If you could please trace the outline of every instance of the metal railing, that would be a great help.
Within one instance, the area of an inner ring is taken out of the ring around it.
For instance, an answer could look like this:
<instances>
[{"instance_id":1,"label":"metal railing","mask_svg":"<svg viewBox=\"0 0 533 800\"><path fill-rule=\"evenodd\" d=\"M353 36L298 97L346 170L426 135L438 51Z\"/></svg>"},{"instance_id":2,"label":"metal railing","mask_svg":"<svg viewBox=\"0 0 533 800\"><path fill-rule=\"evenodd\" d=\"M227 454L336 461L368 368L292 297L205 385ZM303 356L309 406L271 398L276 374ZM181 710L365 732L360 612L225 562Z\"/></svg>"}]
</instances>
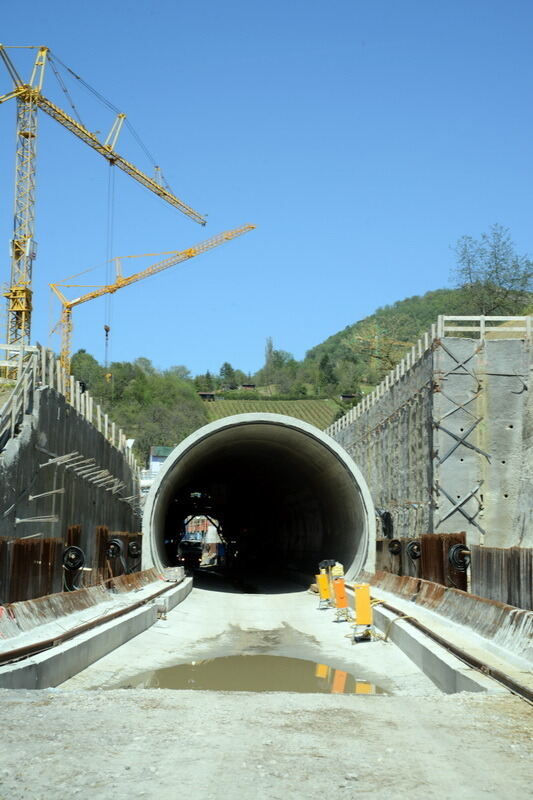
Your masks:
<instances>
[{"instance_id":1,"label":"metal railing","mask_svg":"<svg viewBox=\"0 0 533 800\"><path fill-rule=\"evenodd\" d=\"M452 316L442 315L438 317L436 333L437 338L443 338L447 336L468 333L478 335L470 338L478 338L482 340L486 338L531 338L533 316Z\"/></svg>"}]
</instances>

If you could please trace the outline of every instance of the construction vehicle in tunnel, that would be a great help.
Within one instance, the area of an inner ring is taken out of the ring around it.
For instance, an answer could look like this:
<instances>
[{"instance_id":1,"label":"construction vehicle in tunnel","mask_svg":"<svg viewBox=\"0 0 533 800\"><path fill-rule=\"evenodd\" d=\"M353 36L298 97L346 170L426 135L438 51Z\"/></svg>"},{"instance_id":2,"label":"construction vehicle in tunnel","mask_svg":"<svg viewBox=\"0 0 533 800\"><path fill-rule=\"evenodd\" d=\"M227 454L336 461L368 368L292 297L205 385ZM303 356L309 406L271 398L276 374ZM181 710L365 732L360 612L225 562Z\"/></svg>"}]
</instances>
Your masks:
<instances>
[{"instance_id":1,"label":"construction vehicle in tunnel","mask_svg":"<svg viewBox=\"0 0 533 800\"><path fill-rule=\"evenodd\" d=\"M198 568L201 562L203 553L203 537L201 532L186 532L178 544L177 562L179 566L183 566L188 570Z\"/></svg>"}]
</instances>

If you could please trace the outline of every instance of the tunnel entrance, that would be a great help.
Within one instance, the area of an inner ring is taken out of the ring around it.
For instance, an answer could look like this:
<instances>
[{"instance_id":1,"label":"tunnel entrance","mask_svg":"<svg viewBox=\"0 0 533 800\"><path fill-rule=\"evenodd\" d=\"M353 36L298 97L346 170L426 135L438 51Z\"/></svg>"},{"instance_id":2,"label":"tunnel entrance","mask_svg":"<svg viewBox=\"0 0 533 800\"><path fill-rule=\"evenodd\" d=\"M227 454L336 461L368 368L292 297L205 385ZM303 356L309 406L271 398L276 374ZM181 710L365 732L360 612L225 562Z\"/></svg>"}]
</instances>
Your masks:
<instances>
[{"instance_id":1,"label":"tunnel entrance","mask_svg":"<svg viewBox=\"0 0 533 800\"><path fill-rule=\"evenodd\" d=\"M353 460L333 439L312 426L290 417L272 414L244 414L225 418L201 428L181 443L167 458L147 497L143 520L144 546L144 567L156 566L160 569L177 563L177 554L187 521L196 516L203 516L215 521L224 549L226 567L234 574L247 575L256 570L286 575L301 581L309 581L316 572L318 562L325 558L334 558L343 563L349 579L355 577L369 556L369 543L375 541L373 504L366 484Z\"/></svg>"}]
</instances>

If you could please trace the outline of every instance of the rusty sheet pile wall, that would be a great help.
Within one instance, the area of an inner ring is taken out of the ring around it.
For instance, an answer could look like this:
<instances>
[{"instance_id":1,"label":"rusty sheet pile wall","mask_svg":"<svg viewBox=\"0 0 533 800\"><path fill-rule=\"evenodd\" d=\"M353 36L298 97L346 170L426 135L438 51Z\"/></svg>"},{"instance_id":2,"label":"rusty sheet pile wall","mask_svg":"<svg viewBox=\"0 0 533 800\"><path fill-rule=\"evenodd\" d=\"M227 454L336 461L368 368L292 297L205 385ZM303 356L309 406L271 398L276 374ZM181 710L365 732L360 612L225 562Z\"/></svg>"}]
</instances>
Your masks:
<instances>
[{"instance_id":1,"label":"rusty sheet pile wall","mask_svg":"<svg viewBox=\"0 0 533 800\"><path fill-rule=\"evenodd\" d=\"M465 529L468 543L500 547L533 545L533 407L530 388L532 317L439 317L438 321L376 389L326 431L349 451L364 474L387 535L406 537Z\"/></svg>"},{"instance_id":2,"label":"rusty sheet pile wall","mask_svg":"<svg viewBox=\"0 0 533 800\"><path fill-rule=\"evenodd\" d=\"M457 588L463 590L467 589L467 573L457 569L449 563L449 552L451 547L458 544L465 545L466 536L464 532L441 534L425 534L417 538L397 539L379 538L376 543L376 572L386 572L400 576L419 578L446 586ZM410 543L417 545L413 555L409 547Z\"/></svg>"},{"instance_id":3,"label":"rusty sheet pile wall","mask_svg":"<svg viewBox=\"0 0 533 800\"><path fill-rule=\"evenodd\" d=\"M450 549L455 545L465 545L466 535L462 532L454 534L427 534L415 539L396 539L379 538L376 543L376 573L388 573L400 577L420 579L440 585L470 592L476 596L500 602L517 608L533 610L533 548L494 548L475 545L468 548L469 553L465 569L457 569L450 561ZM417 546L413 551L409 548L414 542Z\"/></svg>"},{"instance_id":4,"label":"rusty sheet pile wall","mask_svg":"<svg viewBox=\"0 0 533 800\"><path fill-rule=\"evenodd\" d=\"M21 633L30 631L43 625L49 624L76 612L102 604L109 600L109 590L113 593L123 593L138 590L156 581L159 576L154 569L132 574L120 576L111 580L105 585L101 584L67 593L57 593L19 602L14 602L0 607L0 638L5 641L17 636Z\"/></svg>"},{"instance_id":5,"label":"rusty sheet pile wall","mask_svg":"<svg viewBox=\"0 0 533 800\"><path fill-rule=\"evenodd\" d=\"M400 596L469 628L489 639L492 643L529 661L533 660L533 612L528 609L517 608L498 601L480 597L452 587L447 587L418 578L394 575L386 572L378 572L367 577L371 585Z\"/></svg>"},{"instance_id":6,"label":"rusty sheet pile wall","mask_svg":"<svg viewBox=\"0 0 533 800\"><path fill-rule=\"evenodd\" d=\"M472 593L520 608L533 609L533 548L525 548L513 547L506 549L488 547L472 546L471 551L471 589Z\"/></svg>"}]
</instances>

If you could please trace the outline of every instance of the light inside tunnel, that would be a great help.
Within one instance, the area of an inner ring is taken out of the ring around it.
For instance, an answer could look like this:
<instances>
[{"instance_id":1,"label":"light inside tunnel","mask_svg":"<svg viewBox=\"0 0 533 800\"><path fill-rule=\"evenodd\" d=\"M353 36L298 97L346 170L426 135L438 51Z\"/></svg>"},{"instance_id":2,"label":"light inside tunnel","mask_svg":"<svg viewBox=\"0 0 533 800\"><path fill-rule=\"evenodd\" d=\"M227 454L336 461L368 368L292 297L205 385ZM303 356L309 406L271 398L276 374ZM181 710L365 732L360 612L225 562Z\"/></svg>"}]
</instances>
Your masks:
<instances>
[{"instance_id":1,"label":"light inside tunnel","mask_svg":"<svg viewBox=\"0 0 533 800\"><path fill-rule=\"evenodd\" d=\"M348 578L354 578L363 566L375 537L374 509L366 483L349 455L331 438L312 426L293 418L274 414L244 414L222 419L201 428L177 446L164 463L147 497L143 519L144 546L143 567L156 566L160 569L174 564L171 542L183 525L183 520L196 513L208 514L219 522L222 537L235 554L234 566L238 569L260 568L309 580L316 572L319 561L331 557L344 564Z\"/></svg>"}]
</instances>

